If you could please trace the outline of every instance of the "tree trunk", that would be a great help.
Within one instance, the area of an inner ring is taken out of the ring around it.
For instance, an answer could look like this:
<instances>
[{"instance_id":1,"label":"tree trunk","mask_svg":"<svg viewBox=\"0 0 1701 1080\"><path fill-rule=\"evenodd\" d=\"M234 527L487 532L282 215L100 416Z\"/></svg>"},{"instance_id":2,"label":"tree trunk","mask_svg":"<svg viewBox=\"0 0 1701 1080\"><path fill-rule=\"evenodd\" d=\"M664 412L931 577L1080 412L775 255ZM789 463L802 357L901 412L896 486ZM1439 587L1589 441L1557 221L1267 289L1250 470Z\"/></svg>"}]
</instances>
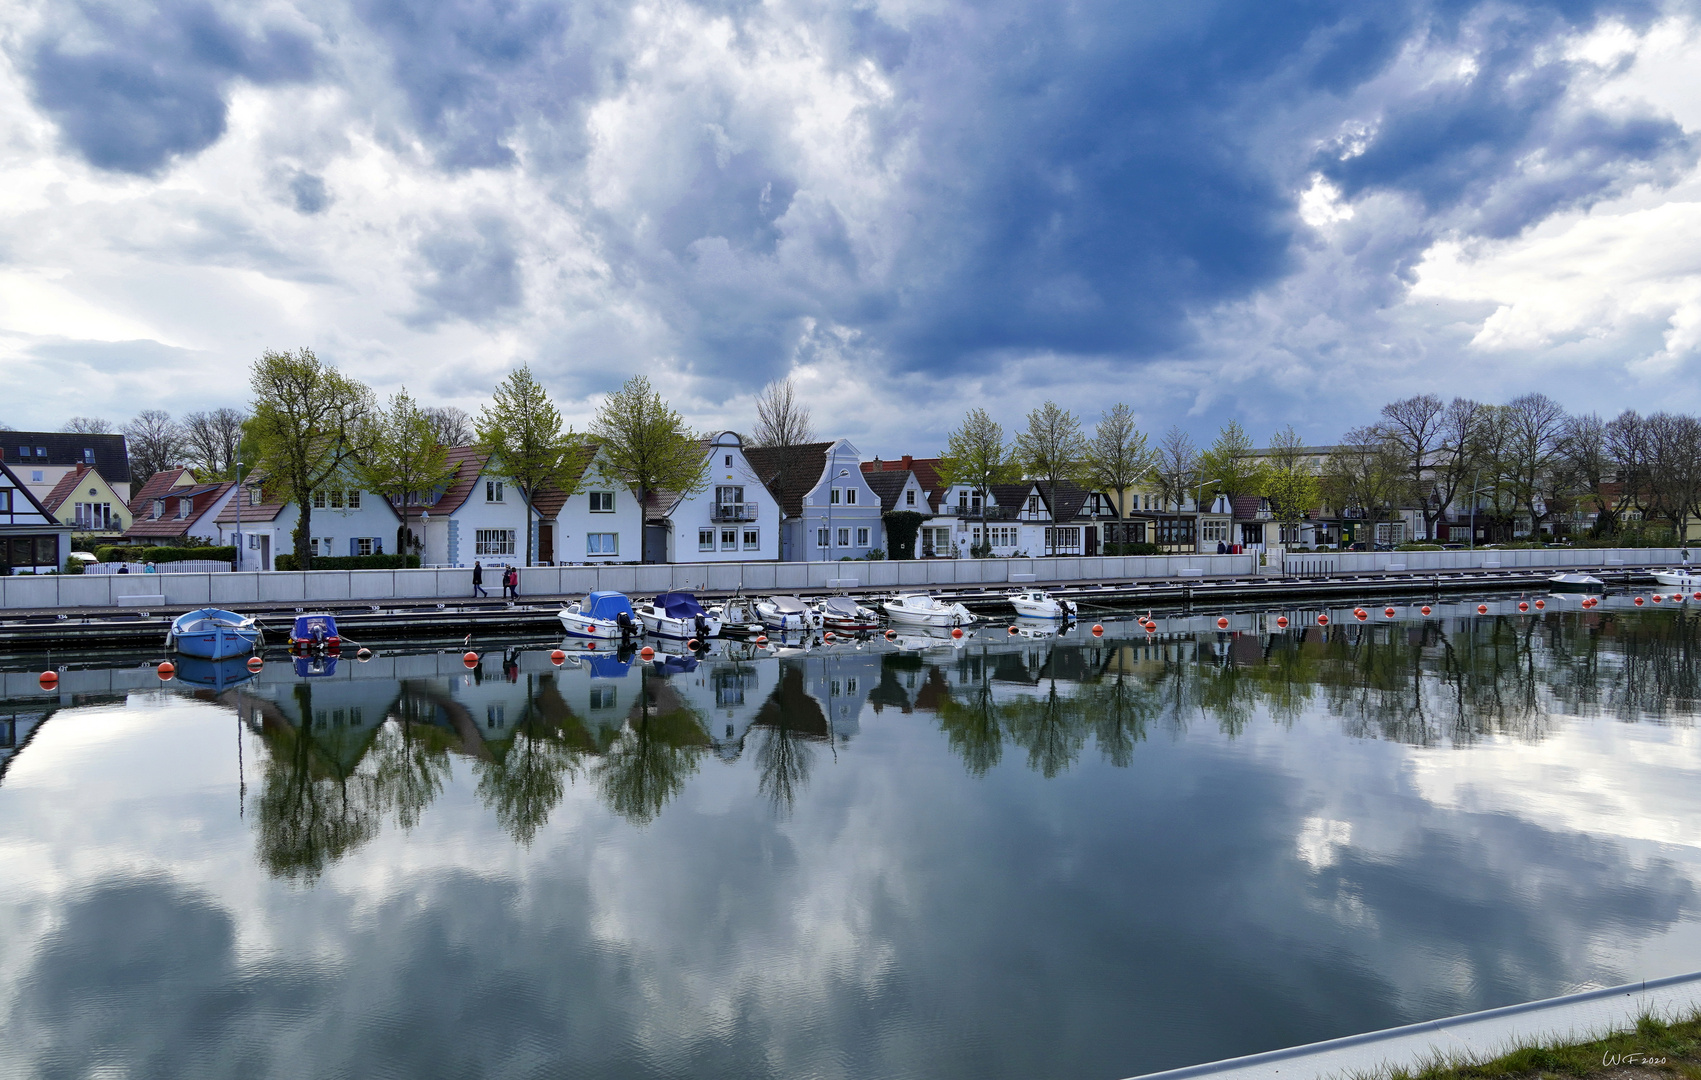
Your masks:
<instances>
[{"instance_id":1,"label":"tree trunk","mask_svg":"<svg viewBox=\"0 0 1701 1080\"><path fill-rule=\"evenodd\" d=\"M523 561L523 566L530 567L532 563L534 516L532 501L532 494L525 485L515 485L521 493L526 515L526 527L525 550Z\"/></svg>"},{"instance_id":2,"label":"tree trunk","mask_svg":"<svg viewBox=\"0 0 1701 1080\"><path fill-rule=\"evenodd\" d=\"M294 534L297 563L298 568L305 571L312 569L312 560L310 545L311 494L298 494L297 500L298 510L298 524Z\"/></svg>"}]
</instances>

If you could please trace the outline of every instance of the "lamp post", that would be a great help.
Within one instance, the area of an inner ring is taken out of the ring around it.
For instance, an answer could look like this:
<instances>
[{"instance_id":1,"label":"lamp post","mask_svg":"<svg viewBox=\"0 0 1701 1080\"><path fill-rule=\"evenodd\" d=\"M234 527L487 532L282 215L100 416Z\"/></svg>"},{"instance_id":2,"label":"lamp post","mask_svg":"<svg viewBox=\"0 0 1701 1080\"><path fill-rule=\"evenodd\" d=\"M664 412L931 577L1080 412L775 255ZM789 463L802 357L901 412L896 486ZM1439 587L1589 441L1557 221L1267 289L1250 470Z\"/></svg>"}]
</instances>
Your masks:
<instances>
[{"instance_id":1,"label":"lamp post","mask_svg":"<svg viewBox=\"0 0 1701 1080\"><path fill-rule=\"evenodd\" d=\"M1203 515L1202 500L1202 489L1206 485L1223 482L1221 478L1200 481L1196 486L1196 516L1202 519ZM1196 539L1197 544L1203 544L1202 529L1202 520Z\"/></svg>"},{"instance_id":2,"label":"lamp post","mask_svg":"<svg viewBox=\"0 0 1701 1080\"><path fill-rule=\"evenodd\" d=\"M832 530L832 511L834 503L834 496L837 490L833 485L834 481L849 475L849 469L842 468L831 479L829 484L827 525L828 529L827 561L831 561L831 552L834 538Z\"/></svg>"},{"instance_id":3,"label":"lamp post","mask_svg":"<svg viewBox=\"0 0 1701 1080\"><path fill-rule=\"evenodd\" d=\"M235 565L238 572L242 569L245 558L241 525L241 509L243 497L243 489L241 481L242 464L239 459L235 464L235 471L236 487L235 491L236 513L235 542L236 554Z\"/></svg>"}]
</instances>

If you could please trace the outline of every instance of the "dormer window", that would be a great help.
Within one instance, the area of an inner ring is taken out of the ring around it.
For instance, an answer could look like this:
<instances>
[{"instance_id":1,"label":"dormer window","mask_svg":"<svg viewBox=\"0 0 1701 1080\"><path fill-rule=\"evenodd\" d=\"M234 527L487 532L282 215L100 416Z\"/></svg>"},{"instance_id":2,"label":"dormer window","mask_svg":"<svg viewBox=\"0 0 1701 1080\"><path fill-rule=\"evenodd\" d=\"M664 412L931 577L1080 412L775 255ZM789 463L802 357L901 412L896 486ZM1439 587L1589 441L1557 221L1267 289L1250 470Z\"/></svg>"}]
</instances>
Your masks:
<instances>
[{"instance_id":1,"label":"dormer window","mask_svg":"<svg viewBox=\"0 0 1701 1080\"><path fill-rule=\"evenodd\" d=\"M909 490L905 492L906 498L906 505L914 506L916 502L916 494L914 490Z\"/></svg>"},{"instance_id":2,"label":"dormer window","mask_svg":"<svg viewBox=\"0 0 1701 1080\"><path fill-rule=\"evenodd\" d=\"M153 503L153 510L152 517L156 519L162 518L165 513L165 499L156 499Z\"/></svg>"},{"instance_id":3,"label":"dormer window","mask_svg":"<svg viewBox=\"0 0 1701 1080\"><path fill-rule=\"evenodd\" d=\"M177 519L182 520L189 516L192 506L192 499L186 498L182 498L178 500L178 508Z\"/></svg>"},{"instance_id":4,"label":"dormer window","mask_svg":"<svg viewBox=\"0 0 1701 1080\"><path fill-rule=\"evenodd\" d=\"M486 503L504 503L504 485L502 481L486 480Z\"/></svg>"},{"instance_id":5,"label":"dormer window","mask_svg":"<svg viewBox=\"0 0 1701 1080\"><path fill-rule=\"evenodd\" d=\"M92 465L95 460L93 448L85 448L83 452L85 463Z\"/></svg>"},{"instance_id":6,"label":"dormer window","mask_svg":"<svg viewBox=\"0 0 1701 1080\"><path fill-rule=\"evenodd\" d=\"M250 486L248 489L248 501L250 506L260 505L261 500L261 489L257 486Z\"/></svg>"},{"instance_id":7,"label":"dormer window","mask_svg":"<svg viewBox=\"0 0 1701 1080\"><path fill-rule=\"evenodd\" d=\"M36 454L38 457L45 458L48 456L46 447L42 446L38 446L36 449Z\"/></svg>"}]
</instances>

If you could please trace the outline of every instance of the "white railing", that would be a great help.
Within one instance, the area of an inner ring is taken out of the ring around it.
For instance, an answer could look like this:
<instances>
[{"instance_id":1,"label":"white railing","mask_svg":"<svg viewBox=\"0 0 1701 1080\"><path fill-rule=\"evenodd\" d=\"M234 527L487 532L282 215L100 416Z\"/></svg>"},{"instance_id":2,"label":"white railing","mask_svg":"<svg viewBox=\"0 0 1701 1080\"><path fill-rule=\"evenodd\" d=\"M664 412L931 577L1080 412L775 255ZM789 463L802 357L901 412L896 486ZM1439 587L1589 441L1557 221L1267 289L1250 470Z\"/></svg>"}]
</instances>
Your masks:
<instances>
[{"instance_id":1,"label":"white railing","mask_svg":"<svg viewBox=\"0 0 1701 1080\"><path fill-rule=\"evenodd\" d=\"M1258 553L1237 555L1181 555L912 560L865 562L753 562L589 565L522 568L521 597L581 595L601 588L635 595L677 590L775 592L831 590L831 581L854 575L865 586L892 590L1000 585L1029 580L1040 582L1173 580L1258 576ZM214 604L291 604L399 599L453 600L472 596L470 568L449 569L198 572L16 576L0 579L0 609L136 606L126 597L163 595L167 606L193 607ZM1335 575L1387 572L1396 564L1413 573L1442 573L1480 569L1559 570L1661 566L1679 563L1679 549L1545 549L1329 553L1317 572Z\"/></svg>"}]
</instances>

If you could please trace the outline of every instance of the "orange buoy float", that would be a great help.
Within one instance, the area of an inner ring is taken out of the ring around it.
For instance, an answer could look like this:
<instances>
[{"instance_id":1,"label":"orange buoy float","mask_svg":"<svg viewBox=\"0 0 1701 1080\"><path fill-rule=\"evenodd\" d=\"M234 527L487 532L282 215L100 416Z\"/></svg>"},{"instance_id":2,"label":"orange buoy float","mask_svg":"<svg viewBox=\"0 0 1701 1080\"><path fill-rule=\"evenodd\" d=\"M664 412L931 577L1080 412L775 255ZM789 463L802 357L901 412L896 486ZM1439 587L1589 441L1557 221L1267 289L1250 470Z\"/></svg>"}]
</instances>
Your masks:
<instances>
[{"instance_id":1,"label":"orange buoy float","mask_svg":"<svg viewBox=\"0 0 1701 1080\"><path fill-rule=\"evenodd\" d=\"M769 638L764 634L762 635L758 635L755 640L758 645L767 645ZM888 637L894 636L892 631L888 631Z\"/></svg>"},{"instance_id":2,"label":"orange buoy float","mask_svg":"<svg viewBox=\"0 0 1701 1080\"><path fill-rule=\"evenodd\" d=\"M50 689L57 685L59 677L56 671L50 669L42 672L39 677L39 682L43 689Z\"/></svg>"},{"instance_id":3,"label":"orange buoy float","mask_svg":"<svg viewBox=\"0 0 1701 1080\"><path fill-rule=\"evenodd\" d=\"M1634 598L1633 603L1637 606L1642 606L1644 603L1644 598L1639 596Z\"/></svg>"},{"instance_id":4,"label":"orange buoy float","mask_svg":"<svg viewBox=\"0 0 1701 1080\"><path fill-rule=\"evenodd\" d=\"M1219 617L1217 620L1217 625L1219 629L1226 629L1229 624L1229 620L1225 617Z\"/></svg>"},{"instance_id":5,"label":"orange buoy float","mask_svg":"<svg viewBox=\"0 0 1701 1080\"><path fill-rule=\"evenodd\" d=\"M639 656L645 661L650 661L654 659L655 655L655 650L651 647L647 645L640 649Z\"/></svg>"},{"instance_id":6,"label":"orange buoy float","mask_svg":"<svg viewBox=\"0 0 1701 1080\"><path fill-rule=\"evenodd\" d=\"M1012 625L1008 627L1008 633L1011 635L1016 635L1018 632L1017 626Z\"/></svg>"},{"instance_id":7,"label":"orange buoy float","mask_svg":"<svg viewBox=\"0 0 1701 1080\"><path fill-rule=\"evenodd\" d=\"M1329 617L1325 614L1320 614L1317 618L1317 622L1319 626L1327 626L1329 622Z\"/></svg>"},{"instance_id":8,"label":"orange buoy float","mask_svg":"<svg viewBox=\"0 0 1701 1080\"><path fill-rule=\"evenodd\" d=\"M1661 594L1652 594L1652 599L1654 603L1658 603L1662 602L1663 598Z\"/></svg>"},{"instance_id":9,"label":"orange buoy float","mask_svg":"<svg viewBox=\"0 0 1701 1080\"><path fill-rule=\"evenodd\" d=\"M479 656L476 652L468 651L462 656L464 666L470 669L479 666Z\"/></svg>"},{"instance_id":10,"label":"orange buoy float","mask_svg":"<svg viewBox=\"0 0 1701 1080\"><path fill-rule=\"evenodd\" d=\"M834 640L834 633L829 630L823 632L823 640L828 641Z\"/></svg>"},{"instance_id":11,"label":"orange buoy float","mask_svg":"<svg viewBox=\"0 0 1701 1080\"><path fill-rule=\"evenodd\" d=\"M566 653L560 649L556 649L551 652L550 657L552 664L559 666L566 660Z\"/></svg>"},{"instance_id":12,"label":"orange buoy float","mask_svg":"<svg viewBox=\"0 0 1701 1080\"><path fill-rule=\"evenodd\" d=\"M1091 629L1092 635L1096 637L1102 637L1104 630L1102 624L1094 624Z\"/></svg>"},{"instance_id":13,"label":"orange buoy float","mask_svg":"<svg viewBox=\"0 0 1701 1080\"><path fill-rule=\"evenodd\" d=\"M1694 593L1692 598L1697 601L1701 601L1701 591L1699 591Z\"/></svg>"},{"instance_id":14,"label":"orange buoy float","mask_svg":"<svg viewBox=\"0 0 1701 1080\"><path fill-rule=\"evenodd\" d=\"M1278 616L1276 620L1276 625L1280 628L1285 628L1289 625L1289 621L1286 616Z\"/></svg>"},{"instance_id":15,"label":"orange buoy float","mask_svg":"<svg viewBox=\"0 0 1701 1080\"><path fill-rule=\"evenodd\" d=\"M359 662L364 663L369 661L372 656L372 652L369 648L361 647L357 652L356 657Z\"/></svg>"},{"instance_id":16,"label":"orange buoy float","mask_svg":"<svg viewBox=\"0 0 1701 1080\"><path fill-rule=\"evenodd\" d=\"M1479 615L1484 615L1488 613L1488 608L1486 604L1479 604L1477 607L1477 611Z\"/></svg>"},{"instance_id":17,"label":"orange buoy float","mask_svg":"<svg viewBox=\"0 0 1701 1080\"><path fill-rule=\"evenodd\" d=\"M1539 610L1545 609L1545 601L1540 599L1539 599L1534 602L1534 606Z\"/></svg>"},{"instance_id":18,"label":"orange buoy float","mask_svg":"<svg viewBox=\"0 0 1701 1080\"><path fill-rule=\"evenodd\" d=\"M1386 617L1391 618L1395 617L1396 611L1394 607L1390 606L1384 609L1384 613Z\"/></svg>"},{"instance_id":19,"label":"orange buoy float","mask_svg":"<svg viewBox=\"0 0 1701 1080\"><path fill-rule=\"evenodd\" d=\"M1144 625L1145 632L1149 635L1154 634L1157 629L1157 623L1149 621L1142 625Z\"/></svg>"},{"instance_id":20,"label":"orange buoy float","mask_svg":"<svg viewBox=\"0 0 1701 1080\"><path fill-rule=\"evenodd\" d=\"M262 658L258 656L251 656L247 662L247 668L252 672L258 672L263 668L264 662Z\"/></svg>"},{"instance_id":21,"label":"orange buoy float","mask_svg":"<svg viewBox=\"0 0 1701 1080\"><path fill-rule=\"evenodd\" d=\"M583 643L583 648L587 650L594 650L596 646L595 642L587 641Z\"/></svg>"},{"instance_id":22,"label":"orange buoy float","mask_svg":"<svg viewBox=\"0 0 1701 1080\"><path fill-rule=\"evenodd\" d=\"M169 661L163 661L156 667L156 671L160 680L169 680L175 673L175 665Z\"/></svg>"},{"instance_id":23,"label":"orange buoy float","mask_svg":"<svg viewBox=\"0 0 1701 1080\"><path fill-rule=\"evenodd\" d=\"M887 629L884 635L887 640L894 640L897 636L895 630L891 629ZM765 638L758 640L765 642Z\"/></svg>"},{"instance_id":24,"label":"orange buoy float","mask_svg":"<svg viewBox=\"0 0 1701 1080\"><path fill-rule=\"evenodd\" d=\"M1522 612L1527 612L1529 609L1529 604L1525 601L1520 601L1517 608Z\"/></svg>"},{"instance_id":25,"label":"orange buoy float","mask_svg":"<svg viewBox=\"0 0 1701 1080\"><path fill-rule=\"evenodd\" d=\"M691 651L698 651L701 647L701 642L697 639L694 638L687 641L687 648Z\"/></svg>"},{"instance_id":26,"label":"orange buoy float","mask_svg":"<svg viewBox=\"0 0 1701 1080\"><path fill-rule=\"evenodd\" d=\"M1421 614L1428 617L1431 613L1431 607L1427 605L1423 605L1420 609Z\"/></svg>"},{"instance_id":27,"label":"orange buoy float","mask_svg":"<svg viewBox=\"0 0 1701 1080\"><path fill-rule=\"evenodd\" d=\"M1356 619L1363 621L1368 617L1368 613L1362 608L1355 608L1353 613Z\"/></svg>"},{"instance_id":28,"label":"orange buoy float","mask_svg":"<svg viewBox=\"0 0 1701 1080\"><path fill-rule=\"evenodd\" d=\"M951 631L951 635L953 639L961 639L963 636L963 630L959 627L953 627Z\"/></svg>"}]
</instances>

